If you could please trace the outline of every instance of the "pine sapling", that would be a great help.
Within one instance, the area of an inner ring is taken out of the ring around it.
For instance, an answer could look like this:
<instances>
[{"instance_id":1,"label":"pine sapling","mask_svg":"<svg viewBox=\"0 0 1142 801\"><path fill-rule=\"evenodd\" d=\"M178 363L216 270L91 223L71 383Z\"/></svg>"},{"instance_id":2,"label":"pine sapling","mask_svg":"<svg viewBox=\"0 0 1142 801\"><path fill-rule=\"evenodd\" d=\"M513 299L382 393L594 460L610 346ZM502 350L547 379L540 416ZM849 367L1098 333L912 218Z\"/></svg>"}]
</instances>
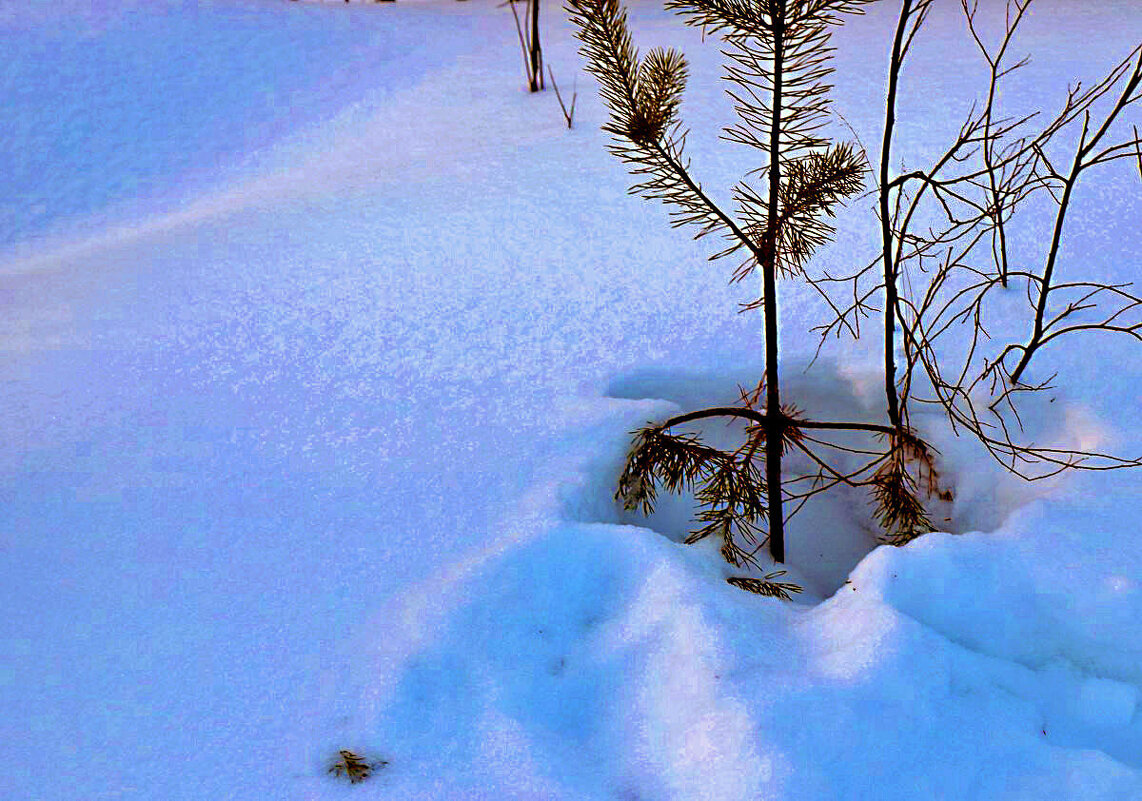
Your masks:
<instances>
[{"instance_id":1,"label":"pine sapling","mask_svg":"<svg viewBox=\"0 0 1142 801\"><path fill-rule=\"evenodd\" d=\"M861 191L867 169L864 154L852 144L830 142L819 133L827 120L830 30L843 14L859 13L866 0L668 0L667 5L693 25L722 36L730 62L726 69L738 122L725 129L726 139L759 151L766 162L757 185L747 177L733 187L734 214L725 211L704 192L684 154L686 134L677 116L687 77L687 61L675 49L654 49L641 59L633 44L619 0L569 0L568 9L583 44L582 50L611 114L603 129L612 135L611 152L628 165L638 181L631 191L669 204L674 226L695 226L697 238L717 233L726 243L711 259L741 256L733 281L760 273L762 295L746 307L762 311L765 339L765 375L753 392L742 392L740 405L705 409L680 415L638 431L616 494L628 509L653 510L657 489L694 492L701 507L697 528L686 542L717 535L722 541L721 555L733 565L760 567L755 554L766 541L774 563L785 562L785 503L796 502L793 514L810 497L840 484L870 487L891 530L915 532L927 525L914 481L897 467L909 453L931 454L927 447L905 448L901 442L920 443L895 414L886 424L808 420L783 401L780 374L778 281L803 276L807 262L835 233L828 220L845 199ZM856 431L888 438L892 446L855 470L840 469L837 458L820 456L821 448L835 455L845 449L829 441L830 432ZM745 423L743 444L727 452L705 444L693 433L674 433L677 428L709 418L735 418ZM760 579L734 576L730 583L761 594L784 597L800 588L774 581L777 572ZM816 474L783 481L783 459L794 450L816 467Z\"/></svg>"}]
</instances>

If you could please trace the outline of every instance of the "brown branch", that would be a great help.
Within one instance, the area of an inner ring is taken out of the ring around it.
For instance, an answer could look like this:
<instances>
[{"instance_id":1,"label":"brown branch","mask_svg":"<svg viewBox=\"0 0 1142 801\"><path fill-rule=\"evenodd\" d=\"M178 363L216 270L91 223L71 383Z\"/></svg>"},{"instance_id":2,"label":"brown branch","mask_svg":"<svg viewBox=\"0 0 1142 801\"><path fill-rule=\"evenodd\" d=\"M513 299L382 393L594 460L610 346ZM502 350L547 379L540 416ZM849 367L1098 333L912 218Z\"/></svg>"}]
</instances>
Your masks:
<instances>
[{"instance_id":1,"label":"brown branch","mask_svg":"<svg viewBox=\"0 0 1142 801\"><path fill-rule=\"evenodd\" d=\"M663 430L697 420L719 417L735 417L747 420L768 428L771 424L771 418L767 413L748 408L736 407L712 407L672 417L660 424L659 428ZM792 417L782 412L775 416L777 424L782 428L796 428L830 430L848 430L884 434L892 434L899 430L891 426L869 423L812 421Z\"/></svg>"}]
</instances>

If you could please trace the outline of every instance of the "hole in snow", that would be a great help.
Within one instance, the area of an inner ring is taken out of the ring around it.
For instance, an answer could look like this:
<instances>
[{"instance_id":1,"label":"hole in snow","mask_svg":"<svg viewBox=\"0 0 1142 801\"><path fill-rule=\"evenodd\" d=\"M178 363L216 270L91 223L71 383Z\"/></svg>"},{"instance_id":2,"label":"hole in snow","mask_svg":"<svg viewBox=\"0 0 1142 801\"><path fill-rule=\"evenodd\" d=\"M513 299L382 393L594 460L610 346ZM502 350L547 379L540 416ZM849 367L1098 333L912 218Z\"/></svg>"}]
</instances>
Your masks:
<instances>
[{"instance_id":1,"label":"hole in snow","mask_svg":"<svg viewBox=\"0 0 1142 801\"><path fill-rule=\"evenodd\" d=\"M813 602L830 596L844 584L854 567L879 544L880 530L872 516L873 507L867 489L839 486L811 499L786 524L786 577L805 587L801 600ZM1050 489L1042 484L1031 485L1007 474L972 441L956 438L939 416L912 414L920 433L940 452L937 461L942 487L952 491L952 502L929 498L928 511L937 529L953 533L996 529L1017 509ZM883 422L884 416L879 404L882 378L873 374L853 373L819 362L808 375L788 369L783 377L782 400L797 407L805 417L813 420ZM760 369L751 374L642 369L614 379L607 389L608 397L631 400L661 399L675 404L682 411L739 403L740 387L754 388ZM690 494L675 496L660 490L656 511L648 517L625 510L615 501L609 521L653 529L674 542L682 542L695 527L696 503ZM704 442L723 448L736 448L743 440L743 424L715 419L677 430L700 434ZM816 473L807 456L786 456L786 476ZM856 434L844 443L860 447L879 447L865 435ZM838 453L838 467L858 464L856 456ZM616 455L617 468L606 491L610 494L626 453ZM763 566L769 565L767 547L758 552Z\"/></svg>"}]
</instances>

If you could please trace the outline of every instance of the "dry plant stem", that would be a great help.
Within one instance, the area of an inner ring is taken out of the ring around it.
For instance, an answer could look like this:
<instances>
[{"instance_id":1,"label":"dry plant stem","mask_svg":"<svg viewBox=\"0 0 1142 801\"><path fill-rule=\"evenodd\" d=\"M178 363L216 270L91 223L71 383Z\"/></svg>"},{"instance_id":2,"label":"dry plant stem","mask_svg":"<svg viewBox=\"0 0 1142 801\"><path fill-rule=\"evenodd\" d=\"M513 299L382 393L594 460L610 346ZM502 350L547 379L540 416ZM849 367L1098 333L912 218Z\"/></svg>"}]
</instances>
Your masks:
<instances>
[{"instance_id":1,"label":"dry plant stem","mask_svg":"<svg viewBox=\"0 0 1142 801\"><path fill-rule=\"evenodd\" d=\"M538 0L525 0L528 4L522 22L515 8L516 0L506 0L506 4L512 12L515 22L523 56L526 75L530 92L536 92L544 88L542 69L542 55L539 43L538 14ZM530 33L525 35L525 29L528 25L530 19Z\"/></svg>"},{"instance_id":2,"label":"dry plant stem","mask_svg":"<svg viewBox=\"0 0 1142 801\"><path fill-rule=\"evenodd\" d=\"M1064 183L1062 196L1059 200L1051 241L1043 274L1038 282L1039 294L1031 337L1026 345L1022 346L1022 355L1010 376L1011 382L1018 384L1034 353L1044 344L1045 316L1065 220L1069 208L1073 190L1082 172L1090 166L1127 154L1126 148L1120 145L1110 147L1091 158L1092 153L1123 109L1138 99L1139 85L1142 81L1142 55L1139 55L1118 99L1097 130L1091 135L1089 107L1084 113L1083 126L1078 147ZM1138 146L1136 137L1133 142L1124 144Z\"/></svg>"},{"instance_id":3,"label":"dry plant stem","mask_svg":"<svg viewBox=\"0 0 1142 801\"><path fill-rule=\"evenodd\" d=\"M530 91L535 92L544 89L542 53L540 43L539 18L539 6L540 0L530 0L531 8L530 70L531 76Z\"/></svg>"},{"instance_id":4,"label":"dry plant stem","mask_svg":"<svg viewBox=\"0 0 1142 801\"><path fill-rule=\"evenodd\" d=\"M573 86L573 91L571 100L570 109L564 102L552 71L550 65L547 66L548 75L551 81L568 128L572 128L577 97L577 93Z\"/></svg>"},{"instance_id":5,"label":"dry plant stem","mask_svg":"<svg viewBox=\"0 0 1142 801\"><path fill-rule=\"evenodd\" d=\"M978 12L978 0L969 7L968 0L960 0L969 30L976 44L990 68L987 102L983 114L983 139L982 156L988 179L988 188L991 201L990 212L992 223L992 240L993 258L999 269L1000 284L1007 288L1009 267L1004 214L1004 197L997 179L998 171L995 148L997 140L992 134L993 115L999 79L1004 75L1024 65L1026 59L1007 69L1002 69L1001 64L1016 29L1034 0L1008 0L1006 33L994 56L989 53L976 28L975 17ZM1016 11L1013 19L1011 14L1013 6Z\"/></svg>"},{"instance_id":6,"label":"dry plant stem","mask_svg":"<svg viewBox=\"0 0 1142 801\"><path fill-rule=\"evenodd\" d=\"M1142 180L1142 137L1140 137L1137 126L1132 127L1134 134L1134 146L1139 176Z\"/></svg>"},{"instance_id":7,"label":"dry plant stem","mask_svg":"<svg viewBox=\"0 0 1142 801\"><path fill-rule=\"evenodd\" d=\"M894 128L897 87L902 62L906 31L911 13L912 0L904 0L895 33L890 65L883 136L879 169L879 213L881 225L885 298L884 319L884 347L885 389L889 422L896 428L902 427L896 385L895 340L895 323L898 305L897 282L897 267L893 252L892 218L889 207L889 171L892 137Z\"/></svg>"},{"instance_id":8,"label":"dry plant stem","mask_svg":"<svg viewBox=\"0 0 1142 801\"><path fill-rule=\"evenodd\" d=\"M1022 348L1022 355L1011 375L1011 381L1017 385L1031 358L1040 345L1043 338L1046 308L1067 210L1069 209L1072 192L1081 169L1082 148L1076 154L1069 174L1066 180L1053 228L1052 237L1043 274L1037 281L1040 289L1030 342ZM1087 132L1084 124L1083 139Z\"/></svg>"},{"instance_id":9,"label":"dry plant stem","mask_svg":"<svg viewBox=\"0 0 1142 801\"><path fill-rule=\"evenodd\" d=\"M1142 300L1126 292L1127 286L1077 282L1052 284L1042 275L1007 268L1006 241L996 229L1022 200L1040 189L1049 190L1056 205L1064 201L1052 189L1059 186L1069 206L1071 178L1053 169L1043 150L1066 125L1089 113L1091 106L1129 73L1137 49L1090 90L1070 89L1064 109L1034 137L1020 133L1034 114L1018 119L997 119L994 108L998 82L1026 61L1007 67L1002 59L1031 0L1008 2L1005 32L997 49L989 50L979 38L974 20L976 6L961 0L971 33L991 70L987 92L992 101L978 114L973 108L954 143L930 170L907 172L881 185L897 192L891 217L895 250L884 249L895 259L894 274L885 273L885 285L904 275L903 265L909 261L930 277L922 297L897 296L896 322L902 334L906 360L898 391L904 421L915 368L920 367L930 382L934 398L914 398L918 402L942 406L954 430L963 426L1006 468L1026 479L1043 477L1027 470L1032 465L1047 466L1047 476L1066 468L1103 469L1132 465L1137 461L1100 454L1017 444L1005 415L1023 430L1013 394L1045 390L1048 382L1035 386L1015 384L1003 361L1013 350L1027 357L1025 345L1008 344L995 359L982 358L982 347L989 337L984 318L984 302L990 292L1012 279L1026 280L1032 309L1044 308L1033 351L1063 334L1086 330L1122 331L1142 340L1142 326L1121 317L1142 305ZM1138 138L1099 149L1085 132L1079 147L1087 151L1085 167L1119 158L1137 158ZM965 354L951 377L937 356L935 342L953 330L967 330ZM870 292L858 294L854 283L853 302L834 322L820 328L823 337L867 313ZM1120 305L1107 311L1100 321L1070 323L1069 315L1096 308L1103 297L1115 297ZM913 231L921 200L946 218L945 226ZM1064 292L1075 295L1061 311L1048 315L1042 291L1046 284L1055 299ZM986 410L976 408L973 393L990 380L992 401ZM991 235L990 268L972 266ZM909 197L904 192L909 182L917 182L918 190ZM916 22L900 53L903 58L917 26ZM973 158L982 161L982 167L972 166ZM913 4L913 13L925 4ZM1009 137L1002 149L996 144Z\"/></svg>"},{"instance_id":10,"label":"dry plant stem","mask_svg":"<svg viewBox=\"0 0 1142 801\"><path fill-rule=\"evenodd\" d=\"M526 76L528 81L529 87L533 84L527 41L524 33L524 22L520 20L519 16L515 8L515 0L506 0L506 4L511 11L516 25L518 37L523 55Z\"/></svg>"},{"instance_id":11,"label":"dry plant stem","mask_svg":"<svg viewBox=\"0 0 1142 801\"><path fill-rule=\"evenodd\" d=\"M885 244L885 252L893 256L892 271L886 271L886 283L899 276L901 263L908 259L924 260L935 248L953 245L967 234L975 238L959 250L962 257L970 252L987 231L972 232L988 219L993 240L1004 222L1002 211L1013 207L1030 190L1014 179L1027 167L1029 149L1017 143L1001 152L995 150L995 143L1028 121L1033 114L1018 120L994 120L994 103L999 79L1026 63L1022 62L1008 68L1001 68L1002 58L1030 1L1016 4L1017 13L1013 19L1008 5L1005 33L995 56L991 55L976 33L974 22L978 4L969 7L966 0L961 0L971 33L991 68L987 106L981 115L970 114L952 145L930 170L909 172L887 181L887 170L882 170L882 187L896 191L895 237L896 249L894 255L890 243ZM923 0L910 8L911 3L904 3L897 32L899 42L909 14L915 15L902 47L894 49L889 76L893 90L912 40L924 22L932 0ZM947 216L951 226L946 230L918 236L910 233L911 221L928 191ZM904 314L905 308L897 306L896 316L902 330L908 362L900 395L901 409L905 406L918 347L915 335ZM984 164L982 168L947 177L939 177L948 166L961 164L970 158L973 146L982 150ZM1005 234L1000 229L997 242L993 241L993 255L998 267L1001 283L1005 284L1007 279ZM905 302L917 326L929 310L935 294L930 290L920 308ZM989 198L987 203L976 202L965 192L979 187L979 180L987 177ZM905 185L913 180L920 183L919 191L908 203L901 223L900 215ZM969 216L960 218L952 211L952 202L964 207ZM940 286L949 274L947 269L934 277L932 287ZM894 121L894 102L889 102L888 128ZM947 265L961 266L948 250ZM882 196L882 229L888 199ZM1005 171L1010 174L1002 182L996 177ZM888 140L882 154L891 149Z\"/></svg>"}]
</instances>

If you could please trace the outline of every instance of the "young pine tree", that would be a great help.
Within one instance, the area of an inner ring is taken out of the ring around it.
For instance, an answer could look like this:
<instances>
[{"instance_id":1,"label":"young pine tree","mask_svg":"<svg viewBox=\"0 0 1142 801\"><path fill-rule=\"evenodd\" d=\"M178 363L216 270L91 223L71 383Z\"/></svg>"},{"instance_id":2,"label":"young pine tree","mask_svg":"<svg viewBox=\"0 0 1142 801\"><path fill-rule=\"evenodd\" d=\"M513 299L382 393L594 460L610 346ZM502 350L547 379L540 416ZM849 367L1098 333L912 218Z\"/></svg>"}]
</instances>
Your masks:
<instances>
[{"instance_id":1,"label":"young pine tree","mask_svg":"<svg viewBox=\"0 0 1142 801\"><path fill-rule=\"evenodd\" d=\"M859 13L867 0L668 0L667 5L691 24L723 37L737 122L724 130L727 139L760 152L763 168L733 187L733 213L716 205L693 176L685 152L686 133L677 116L687 77L687 60L673 49L654 49L641 59L633 44L619 0L567 0L589 70L597 78L611 117L602 128L613 136L612 153L628 164L638 181L631 191L671 205L672 224L696 226L698 238L716 232L726 243L711 259L737 255L743 259L732 276L735 281L760 272L761 296L749 306L763 312L766 373L756 392L742 394L741 405L690 412L639 430L616 494L629 507L652 511L659 486L671 491L693 490L702 507L699 519L704 525L691 534L688 543L714 534L723 540L722 555L733 565L757 564L753 555L767 536L773 562L785 562L784 505L841 483L872 487L879 515L896 538L930 528L907 470L899 468L906 457L930 464L929 450L896 419L889 425L805 420L782 401L778 280L801 276L808 260L834 233L828 222L841 202L861 190L866 170L864 154L851 144L830 142L820 134L828 118L829 32L842 14ZM855 473L844 473L810 450L805 431L866 431L890 439L889 451ZM745 441L737 451L722 451L702 443L696 435L670 433L676 427L716 416L745 420ZM783 485L783 457L793 449L808 455L822 469L809 491L797 494ZM770 581L777 573L762 579L730 579L731 583L764 594L786 597L790 585Z\"/></svg>"}]
</instances>

